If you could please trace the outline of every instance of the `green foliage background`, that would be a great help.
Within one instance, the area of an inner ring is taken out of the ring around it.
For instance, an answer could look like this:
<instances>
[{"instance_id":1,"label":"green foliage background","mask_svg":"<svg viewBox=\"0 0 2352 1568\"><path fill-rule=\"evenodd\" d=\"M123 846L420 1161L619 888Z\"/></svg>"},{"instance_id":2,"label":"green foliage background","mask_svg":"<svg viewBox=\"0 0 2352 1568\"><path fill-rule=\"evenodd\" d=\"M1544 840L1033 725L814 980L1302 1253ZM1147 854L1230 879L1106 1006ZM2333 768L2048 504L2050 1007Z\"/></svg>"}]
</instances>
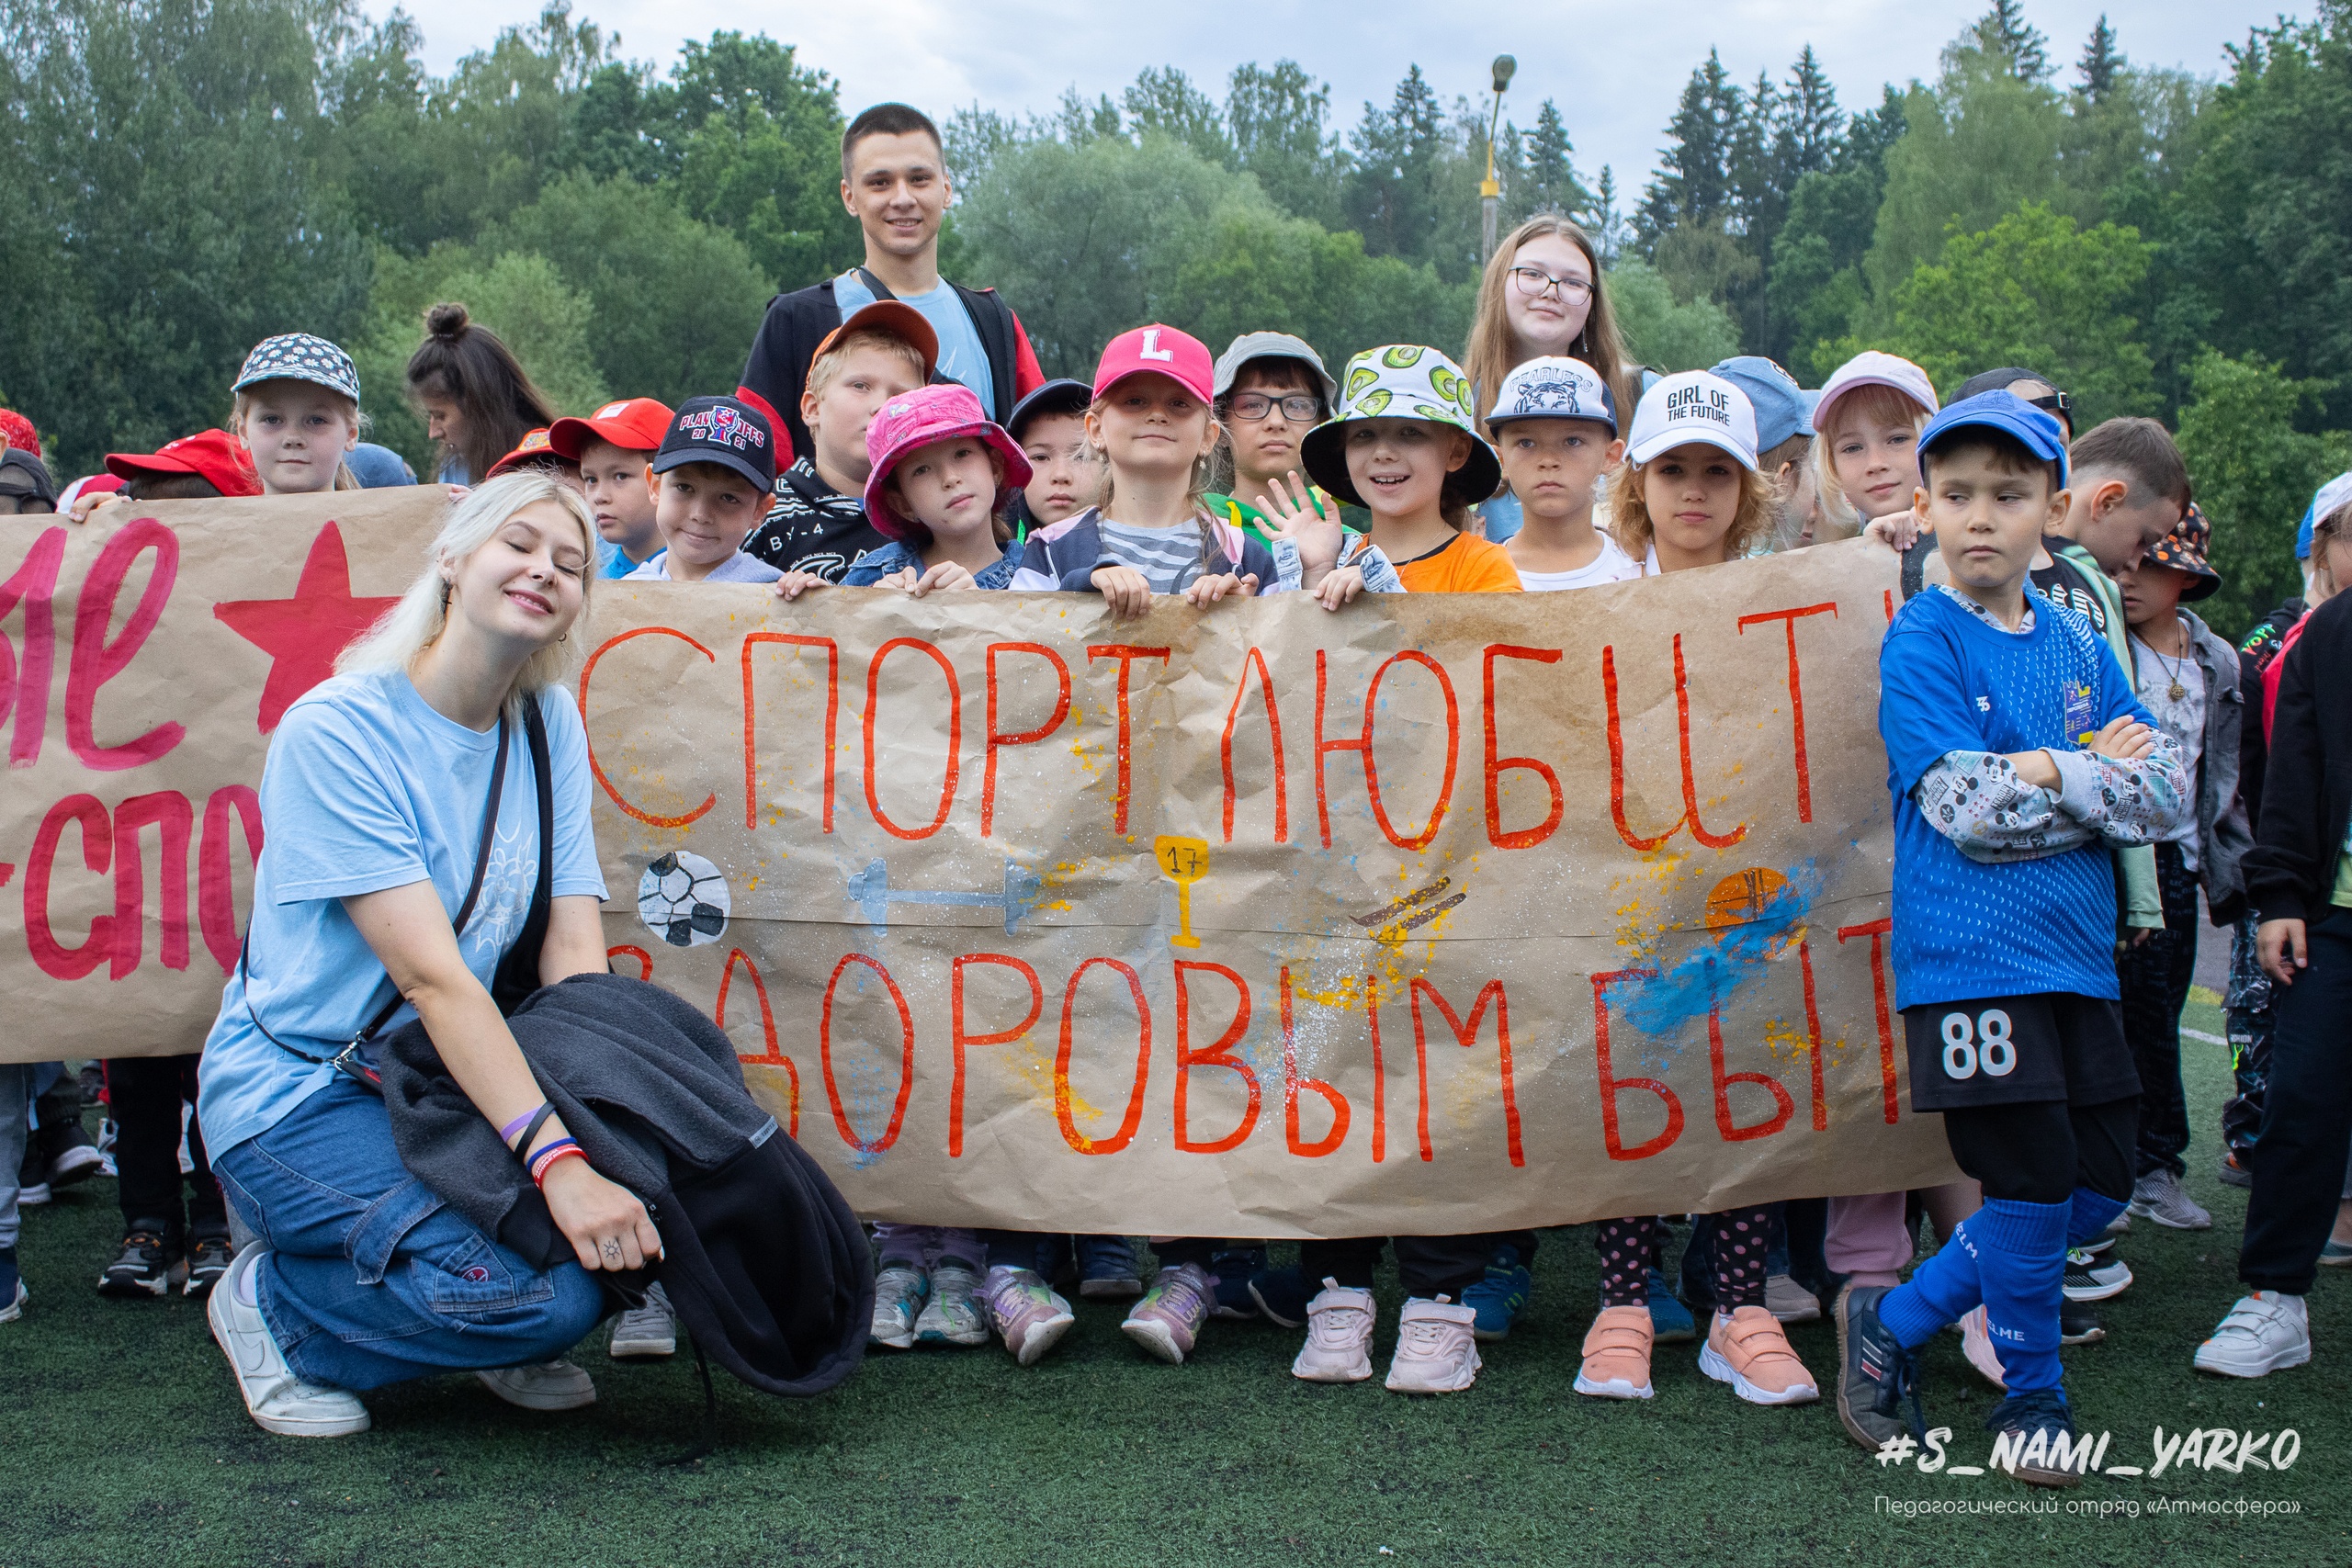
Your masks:
<instances>
[{"instance_id":1,"label":"green foliage background","mask_svg":"<svg viewBox=\"0 0 2352 1568\"><path fill-rule=\"evenodd\" d=\"M0 397L34 416L62 469L86 472L106 450L150 446L222 419L233 367L262 335L310 329L354 348L376 434L424 468L423 426L398 393L426 304L456 297L504 335L565 409L638 393L673 399L732 385L766 299L856 262L862 246L838 198L837 85L775 39L719 30L661 66L622 57L616 38L560 1L435 77L404 11L373 22L350 0L0 0ZM2104 17L2066 72L2019 0L1997 0L1946 48L1935 80L1891 84L1860 113L1844 109L1808 44L1782 76L1735 81L1713 51L1693 70L1641 191L1577 168L1567 122L1549 100L1494 140L1506 226L1536 210L1566 211L1597 235L1635 355L1669 371L1760 352L1815 382L1860 345L1910 354L1948 390L1977 368L2024 363L2058 378L2080 401L2078 422L2149 412L2177 427L2235 575L2216 613L2234 631L2295 582L2282 547L2313 484L2346 461L2346 367L2352 333L2352 0L2252 31L2210 77L2136 66ZM1144 320L1170 321L1214 343L1260 326L1297 331L1335 361L1374 343L1419 340L1459 351L1474 302L1487 136L1482 84L1439 85L1410 65L1388 98L1344 118L1306 66L1283 60L1234 68L1220 96L1170 67L1026 118L974 105L943 120L958 192L943 254L959 280L1000 287L1021 312L1047 370L1084 375L1107 337Z\"/></svg>"}]
</instances>

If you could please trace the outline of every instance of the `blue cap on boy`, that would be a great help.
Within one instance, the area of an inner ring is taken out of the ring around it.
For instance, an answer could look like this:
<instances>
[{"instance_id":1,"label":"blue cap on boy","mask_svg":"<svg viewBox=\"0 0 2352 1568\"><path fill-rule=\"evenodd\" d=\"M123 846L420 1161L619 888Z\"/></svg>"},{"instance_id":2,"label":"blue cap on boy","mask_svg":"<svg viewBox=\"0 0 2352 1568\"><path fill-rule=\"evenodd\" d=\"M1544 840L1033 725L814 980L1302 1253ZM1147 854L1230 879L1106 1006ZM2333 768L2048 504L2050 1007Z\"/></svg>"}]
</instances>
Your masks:
<instances>
[{"instance_id":1,"label":"blue cap on boy","mask_svg":"<svg viewBox=\"0 0 2352 1568\"><path fill-rule=\"evenodd\" d=\"M750 404L732 396L705 396L686 400L677 411L650 467L657 474L691 463L714 463L729 468L765 491L774 489L776 470L775 446L772 428L766 417Z\"/></svg>"},{"instance_id":2,"label":"blue cap on boy","mask_svg":"<svg viewBox=\"0 0 2352 1568\"><path fill-rule=\"evenodd\" d=\"M2053 415L2029 403L2005 389L1979 394L1948 405L1932 416L1918 436L1917 449L1924 454L1953 430L1972 426L1996 429L2018 440L2038 457L2057 464L2059 488L2069 484L2067 449L2061 425Z\"/></svg>"}]
</instances>

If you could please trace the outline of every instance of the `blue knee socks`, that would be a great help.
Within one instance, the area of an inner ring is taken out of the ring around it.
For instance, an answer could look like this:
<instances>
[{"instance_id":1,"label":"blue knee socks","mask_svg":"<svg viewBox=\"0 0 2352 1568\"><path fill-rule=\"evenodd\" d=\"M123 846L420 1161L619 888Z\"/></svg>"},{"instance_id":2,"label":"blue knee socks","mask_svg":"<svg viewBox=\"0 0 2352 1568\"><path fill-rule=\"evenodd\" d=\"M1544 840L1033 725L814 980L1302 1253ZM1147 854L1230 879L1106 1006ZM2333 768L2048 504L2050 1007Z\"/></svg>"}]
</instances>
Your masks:
<instances>
[{"instance_id":1,"label":"blue knee socks","mask_svg":"<svg viewBox=\"0 0 2352 1568\"><path fill-rule=\"evenodd\" d=\"M1951 1236L1939 1250L1915 1269L1910 1280L1883 1296L1878 1308L1882 1321L1905 1348L1915 1348L1973 1309L1982 1301L1980 1247L1971 1233L1979 1218L1973 1214L1955 1226Z\"/></svg>"},{"instance_id":2,"label":"blue knee socks","mask_svg":"<svg viewBox=\"0 0 2352 1568\"><path fill-rule=\"evenodd\" d=\"M1978 1242L1980 1275L1990 1335L2003 1368L2005 1384L2011 1394L2060 1387L2059 1324L2069 1222L2086 1195L2078 1190L2074 1203L2039 1204L2008 1200L1988 1200L1968 1224ZM2090 1195L2098 1206L2110 1201Z\"/></svg>"},{"instance_id":3,"label":"blue knee socks","mask_svg":"<svg viewBox=\"0 0 2352 1568\"><path fill-rule=\"evenodd\" d=\"M2079 1247L2099 1236L2128 1206L2128 1201L2109 1198L2084 1187L2077 1187L2072 1194L2066 1230L2066 1242L2069 1247Z\"/></svg>"}]
</instances>

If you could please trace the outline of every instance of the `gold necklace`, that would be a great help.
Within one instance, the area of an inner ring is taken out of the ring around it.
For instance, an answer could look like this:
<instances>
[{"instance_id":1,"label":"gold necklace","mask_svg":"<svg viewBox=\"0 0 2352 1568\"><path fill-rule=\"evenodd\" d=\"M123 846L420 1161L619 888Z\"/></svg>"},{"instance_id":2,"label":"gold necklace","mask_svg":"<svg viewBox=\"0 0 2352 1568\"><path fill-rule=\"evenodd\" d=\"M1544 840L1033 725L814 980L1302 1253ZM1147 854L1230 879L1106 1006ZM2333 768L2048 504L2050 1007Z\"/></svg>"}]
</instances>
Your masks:
<instances>
[{"instance_id":1,"label":"gold necklace","mask_svg":"<svg viewBox=\"0 0 2352 1568\"><path fill-rule=\"evenodd\" d=\"M2145 638L2142 638L2143 645L2146 646L2169 678L2167 695L2169 702L2178 704L2186 698L2187 691L2181 678L2182 671L2191 653L2187 646L2177 660L2170 661Z\"/></svg>"}]
</instances>

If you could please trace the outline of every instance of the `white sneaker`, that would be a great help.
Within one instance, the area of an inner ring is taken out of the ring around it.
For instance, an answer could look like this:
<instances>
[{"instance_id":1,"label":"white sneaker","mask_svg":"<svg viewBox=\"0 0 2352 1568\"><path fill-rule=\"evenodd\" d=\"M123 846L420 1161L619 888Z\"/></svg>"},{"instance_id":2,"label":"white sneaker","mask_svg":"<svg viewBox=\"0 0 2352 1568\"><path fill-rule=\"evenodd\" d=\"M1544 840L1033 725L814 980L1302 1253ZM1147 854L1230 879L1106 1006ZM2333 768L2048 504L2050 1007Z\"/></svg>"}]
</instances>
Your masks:
<instances>
[{"instance_id":1,"label":"white sneaker","mask_svg":"<svg viewBox=\"0 0 2352 1568\"><path fill-rule=\"evenodd\" d=\"M1385 1384L1390 1392L1433 1393L1458 1392L1471 1387L1482 1365L1474 1339L1475 1310L1441 1295L1434 1300L1408 1299L1400 1313L1398 1343Z\"/></svg>"},{"instance_id":2,"label":"white sneaker","mask_svg":"<svg viewBox=\"0 0 2352 1568\"><path fill-rule=\"evenodd\" d=\"M613 1359L658 1359L673 1356L676 1351L676 1321L659 1282L650 1285L644 1304L623 1311L614 1322L607 1353Z\"/></svg>"},{"instance_id":3,"label":"white sneaker","mask_svg":"<svg viewBox=\"0 0 2352 1568\"><path fill-rule=\"evenodd\" d=\"M989 1337L989 1325L980 1299L981 1278L977 1271L959 1262L943 1259L930 1272L932 1293L914 1322L915 1338L926 1344L944 1343L965 1347L987 1345Z\"/></svg>"},{"instance_id":4,"label":"white sneaker","mask_svg":"<svg viewBox=\"0 0 2352 1568\"><path fill-rule=\"evenodd\" d=\"M2199 1346L2193 1359L2196 1370L2228 1376L2256 1379L2281 1369L2302 1365L2312 1360L2312 1349L2305 1298L2261 1290L2241 1298L2210 1337Z\"/></svg>"},{"instance_id":5,"label":"white sneaker","mask_svg":"<svg viewBox=\"0 0 2352 1568\"><path fill-rule=\"evenodd\" d=\"M1333 1278L1326 1277L1323 1290L1307 1303L1307 1337L1293 1364L1294 1377L1317 1382L1351 1382L1369 1380L1372 1374L1369 1354L1376 1307L1370 1290L1339 1287Z\"/></svg>"},{"instance_id":6,"label":"white sneaker","mask_svg":"<svg viewBox=\"0 0 2352 1568\"><path fill-rule=\"evenodd\" d=\"M0 1323L17 1321L22 1317L24 1308L29 1298L29 1291L20 1276L16 1282L12 1300L5 1305L0 1305Z\"/></svg>"},{"instance_id":7,"label":"white sneaker","mask_svg":"<svg viewBox=\"0 0 2352 1568\"><path fill-rule=\"evenodd\" d=\"M869 1343L903 1349L914 1344L915 1325L930 1286L922 1270L900 1264L882 1269L876 1277L875 1303L869 1332Z\"/></svg>"},{"instance_id":8,"label":"white sneaker","mask_svg":"<svg viewBox=\"0 0 2352 1568\"><path fill-rule=\"evenodd\" d=\"M1776 1319L1782 1324L1817 1321L1821 1315L1819 1302L1813 1292L1796 1282L1789 1274L1777 1274L1767 1277L1764 1304Z\"/></svg>"},{"instance_id":9,"label":"white sneaker","mask_svg":"<svg viewBox=\"0 0 2352 1568\"><path fill-rule=\"evenodd\" d=\"M2166 1228L2191 1230L2211 1229L2212 1222L2211 1213L2190 1198L2181 1187L2177 1176L2168 1169L2160 1169L2137 1180L2126 1213L2146 1218Z\"/></svg>"},{"instance_id":10,"label":"white sneaker","mask_svg":"<svg viewBox=\"0 0 2352 1568\"><path fill-rule=\"evenodd\" d=\"M257 1242L243 1249L206 1302L210 1333L227 1358L251 1416L265 1431L300 1437L335 1437L366 1431L371 1423L368 1412L357 1397L346 1391L310 1384L296 1377L277 1348L257 1306L245 1304L241 1298L243 1278L257 1264L266 1250Z\"/></svg>"},{"instance_id":11,"label":"white sneaker","mask_svg":"<svg viewBox=\"0 0 2352 1568\"><path fill-rule=\"evenodd\" d=\"M506 1403L526 1409L547 1412L566 1411L584 1407L595 1402L595 1387L586 1372L566 1359L559 1359L543 1363L477 1371L475 1375L481 1383Z\"/></svg>"}]
</instances>

